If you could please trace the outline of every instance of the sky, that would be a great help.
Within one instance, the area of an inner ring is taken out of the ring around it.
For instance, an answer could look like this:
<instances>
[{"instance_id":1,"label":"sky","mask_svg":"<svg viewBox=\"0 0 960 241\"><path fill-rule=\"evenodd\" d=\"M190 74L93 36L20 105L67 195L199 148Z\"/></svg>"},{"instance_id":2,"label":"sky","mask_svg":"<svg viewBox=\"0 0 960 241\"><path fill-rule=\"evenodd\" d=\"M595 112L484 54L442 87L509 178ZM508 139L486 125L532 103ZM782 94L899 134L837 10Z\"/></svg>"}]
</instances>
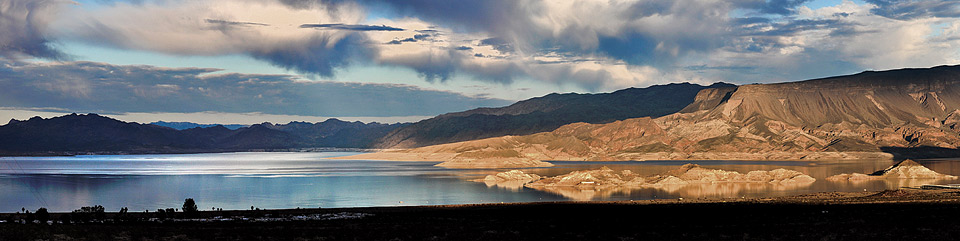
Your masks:
<instances>
[{"instance_id":1,"label":"sky","mask_svg":"<svg viewBox=\"0 0 960 241\"><path fill-rule=\"evenodd\" d=\"M960 1L949 0L535 0L0 0L0 119L59 116L65 113L98 113L129 121L189 121L202 123L247 124L264 122L317 121L333 117L349 120L389 122L415 121L444 113L482 107L496 107L554 92L594 93L677 82L705 84L724 82L739 84L785 82L878 70L958 64L960 57Z\"/></svg>"}]
</instances>

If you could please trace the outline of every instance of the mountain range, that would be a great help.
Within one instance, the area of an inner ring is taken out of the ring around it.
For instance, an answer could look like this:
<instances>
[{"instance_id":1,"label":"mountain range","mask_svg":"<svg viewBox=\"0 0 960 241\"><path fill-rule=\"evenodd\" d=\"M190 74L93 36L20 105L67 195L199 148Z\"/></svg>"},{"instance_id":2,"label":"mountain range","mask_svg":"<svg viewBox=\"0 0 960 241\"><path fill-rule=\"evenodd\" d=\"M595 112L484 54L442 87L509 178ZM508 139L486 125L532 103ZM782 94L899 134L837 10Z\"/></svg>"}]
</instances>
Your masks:
<instances>
[{"instance_id":1,"label":"mountain range","mask_svg":"<svg viewBox=\"0 0 960 241\"><path fill-rule=\"evenodd\" d=\"M227 129L234 130L245 127L249 127L251 125L233 124L201 124L189 122L173 122L157 121L149 123L148 124L160 126L167 127L179 130L183 130L187 129L198 128L198 127L203 128L213 127L219 125L221 125Z\"/></svg>"},{"instance_id":2,"label":"mountain range","mask_svg":"<svg viewBox=\"0 0 960 241\"><path fill-rule=\"evenodd\" d=\"M767 160L802 159L841 159L958 156L960 144L960 66L940 66L935 68L863 72L858 74L795 82L738 86L722 83L707 86L685 83L626 89L610 93L592 94L552 94L526 100L502 108L483 108L442 115L415 123L392 124L349 122L333 119L318 123L292 122L285 124L264 123L232 129L219 125L206 127L188 123L157 123L175 127L125 122L94 114L80 115L74 114L47 119L36 117L24 121L14 120L0 127L0 155L53 155L95 152L120 153L184 153L328 147L347 148L410 148L344 158L365 159L445 161L443 167L500 167L547 166L546 160L756 159Z\"/></svg>"},{"instance_id":3,"label":"mountain range","mask_svg":"<svg viewBox=\"0 0 960 241\"><path fill-rule=\"evenodd\" d=\"M711 88L723 88L736 87L732 84L718 83L708 86L686 83L656 85L645 88L627 88L610 93L588 94L567 93L563 94L553 94L521 101L506 107L494 108L480 108L462 112L444 114L396 129L378 140L375 146L382 148L408 148L509 135L524 135L553 130L563 125L577 122L594 123L605 123L637 117L658 117L674 113L691 104L699 91Z\"/></svg>"},{"instance_id":4,"label":"mountain range","mask_svg":"<svg viewBox=\"0 0 960 241\"><path fill-rule=\"evenodd\" d=\"M333 119L317 123L295 122L278 125L269 123L257 124L232 130L220 125L209 127L198 127L181 130L157 125L126 122L95 114L72 114L48 119L36 117L24 121L12 120L0 129L0 155L64 155L84 153L191 153L325 147L346 148L368 148L370 143L390 131L407 124L392 124L349 122Z\"/></svg>"},{"instance_id":5,"label":"mountain range","mask_svg":"<svg viewBox=\"0 0 960 241\"><path fill-rule=\"evenodd\" d=\"M604 124L576 123L565 125L551 131L527 135L498 137L345 158L414 160L427 158L446 161L442 166L459 167L483 166L492 167L543 166L542 160L652 160L675 159L714 159L757 160L893 158L897 156L924 157L955 154L960 144L960 66L942 66L926 69L906 69L886 71L870 71L852 75L777 84L761 84L703 89L693 99L691 103L676 113L656 118L645 117L628 119Z\"/></svg>"},{"instance_id":6,"label":"mountain range","mask_svg":"<svg viewBox=\"0 0 960 241\"><path fill-rule=\"evenodd\" d=\"M447 143L508 135L519 135L550 131L563 125L578 122L603 123L643 116L661 116L676 112L691 104L699 91L711 88L729 88L735 85L720 83L709 86L681 83L619 90L611 93L589 94L551 94L518 102L509 106L497 108L482 108L461 112L445 114L415 123L392 124L349 122L333 119L318 123L292 122L285 124L263 123L249 126L204 124L184 122L156 122L149 124L128 123L93 114L83 115L70 115L47 119L36 117L25 121L11 120L9 124L0 127L0 155L26 155L97 152L154 153L179 153L327 147L344 148L403 148Z\"/></svg>"}]
</instances>

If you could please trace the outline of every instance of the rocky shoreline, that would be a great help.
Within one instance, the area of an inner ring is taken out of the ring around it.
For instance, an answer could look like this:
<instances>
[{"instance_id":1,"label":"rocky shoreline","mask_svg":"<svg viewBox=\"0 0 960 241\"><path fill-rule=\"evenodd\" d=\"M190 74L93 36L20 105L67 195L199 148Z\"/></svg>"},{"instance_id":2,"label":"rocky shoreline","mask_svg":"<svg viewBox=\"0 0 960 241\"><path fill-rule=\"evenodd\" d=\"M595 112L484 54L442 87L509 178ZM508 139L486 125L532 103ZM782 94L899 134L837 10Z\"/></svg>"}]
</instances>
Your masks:
<instances>
[{"instance_id":1,"label":"rocky shoreline","mask_svg":"<svg viewBox=\"0 0 960 241\"><path fill-rule=\"evenodd\" d=\"M956 176L948 175L935 172L912 160L905 160L887 168L870 174L855 173L847 174L840 174L828 177L827 180L836 182L849 181L855 182L858 181L877 180L890 179L942 179L955 180L959 178Z\"/></svg>"},{"instance_id":2,"label":"rocky shoreline","mask_svg":"<svg viewBox=\"0 0 960 241\"><path fill-rule=\"evenodd\" d=\"M555 156L539 158L527 157L472 158L461 157L461 153L449 152L437 152L421 153L411 150L391 150L348 156L327 158L327 159L350 160L406 161L431 162L438 162L437 166L462 169L467 168L482 168L486 169L507 168L547 167L555 166L547 161L635 161L658 160L674 160L678 161L691 160L765 160L788 161L793 160L800 161L823 160L891 160L895 157L891 153L877 152L782 152L758 153L726 152L708 152L686 153L664 152L636 154L623 154L615 158L591 159L569 156Z\"/></svg>"}]
</instances>

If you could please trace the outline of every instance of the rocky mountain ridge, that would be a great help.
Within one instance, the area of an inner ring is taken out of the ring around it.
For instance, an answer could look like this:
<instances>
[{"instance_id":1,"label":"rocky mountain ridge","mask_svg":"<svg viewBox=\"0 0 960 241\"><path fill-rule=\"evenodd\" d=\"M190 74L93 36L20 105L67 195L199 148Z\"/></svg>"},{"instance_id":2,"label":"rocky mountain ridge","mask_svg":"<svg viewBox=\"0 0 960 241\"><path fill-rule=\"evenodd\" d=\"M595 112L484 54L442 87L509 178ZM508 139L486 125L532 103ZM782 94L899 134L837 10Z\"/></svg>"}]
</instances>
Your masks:
<instances>
[{"instance_id":1,"label":"rocky mountain ridge","mask_svg":"<svg viewBox=\"0 0 960 241\"><path fill-rule=\"evenodd\" d=\"M442 154L452 157L447 161L481 163L487 166L495 165L497 158L509 157L534 161L549 160L605 161L616 160L744 159L757 160L893 158L904 153L890 153L890 148L905 152L913 148L930 147L940 150L956 150L960 145L960 131L957 127L960 119L960 66L941 66L927 69L907 69L862 73L853 75L778 84L759 84L701 90L690 104L677 113L657 118L635 118L604 124L575 123L562 126L552 131L528 135L499 137L391 152L371 154L368 158L390 159L395 152L407 155ZM912 153L932 156L938 153Z\"/></svg>"},{"instance_id":2,"label":"rocky mountain ridge","mask_svg":"<svg viewBox=\"0 0 960 241\"><path fill-rule=\"evenodd\" d=\"M609 93L589 94L568 93L564 94L552 94L520 101L509 106L497 108L480 108L468 111L445 114L396 129L377 141L376 146L382 148L409 148L510 135L524 135L553 130L563 125L577 122L596 123L607 123L619 120L646 116L659 117L677 112L690 104L699 91L705 89L735 87L731 84L718 83L708 86L686 83L656 85L644 88L628 88Z\"/></svg>"},{"instance_id":3,"label":"rocky mountain ridge","mask_svg":"<svg viewBox=\"0 0 960 241\"><path fill-rule=\"evenodd\" d=\"M204 128L214 127L219 125L231 130L234 130L245 127L249 127L251 125L235 124L201 124L189 122L177 122L155 121L157 122L146 123L148 124L160 126L167 127L179 130L183 130L195 128L199 127Z\"/></svg>"}]
</instances>

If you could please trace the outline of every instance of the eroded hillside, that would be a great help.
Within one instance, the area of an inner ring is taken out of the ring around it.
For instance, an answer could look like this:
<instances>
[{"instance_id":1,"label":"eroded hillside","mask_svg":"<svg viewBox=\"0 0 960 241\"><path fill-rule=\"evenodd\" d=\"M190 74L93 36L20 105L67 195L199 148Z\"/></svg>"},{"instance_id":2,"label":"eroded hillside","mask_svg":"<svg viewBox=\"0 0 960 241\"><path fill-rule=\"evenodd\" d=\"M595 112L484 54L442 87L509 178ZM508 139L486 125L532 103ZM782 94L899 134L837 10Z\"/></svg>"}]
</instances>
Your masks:
<instances>
[{"instance_id":1,"label":"eroded hillside","mask_svg":"<svg viewBox=\"0 0 960 241\"><path fill-rule=\"evenodd\" d=\"M495 162L500 159L557 160L639 160L662 159L821 159L892 158L893 154L884 151L888 148L908 149L922 146L954 151L960 143L960 66L944 66L927 69L910 69L876 72L790 83L745 85L739 87L702 90L691 104L678 113L657 118L636 118L604 124L573 123L552 131L522 136L510 136L424 147L394 152L408 155L442 154L449 163L468 162ZM371 154L388 160L391 153Z\"/></svg>"}]
</instances>

